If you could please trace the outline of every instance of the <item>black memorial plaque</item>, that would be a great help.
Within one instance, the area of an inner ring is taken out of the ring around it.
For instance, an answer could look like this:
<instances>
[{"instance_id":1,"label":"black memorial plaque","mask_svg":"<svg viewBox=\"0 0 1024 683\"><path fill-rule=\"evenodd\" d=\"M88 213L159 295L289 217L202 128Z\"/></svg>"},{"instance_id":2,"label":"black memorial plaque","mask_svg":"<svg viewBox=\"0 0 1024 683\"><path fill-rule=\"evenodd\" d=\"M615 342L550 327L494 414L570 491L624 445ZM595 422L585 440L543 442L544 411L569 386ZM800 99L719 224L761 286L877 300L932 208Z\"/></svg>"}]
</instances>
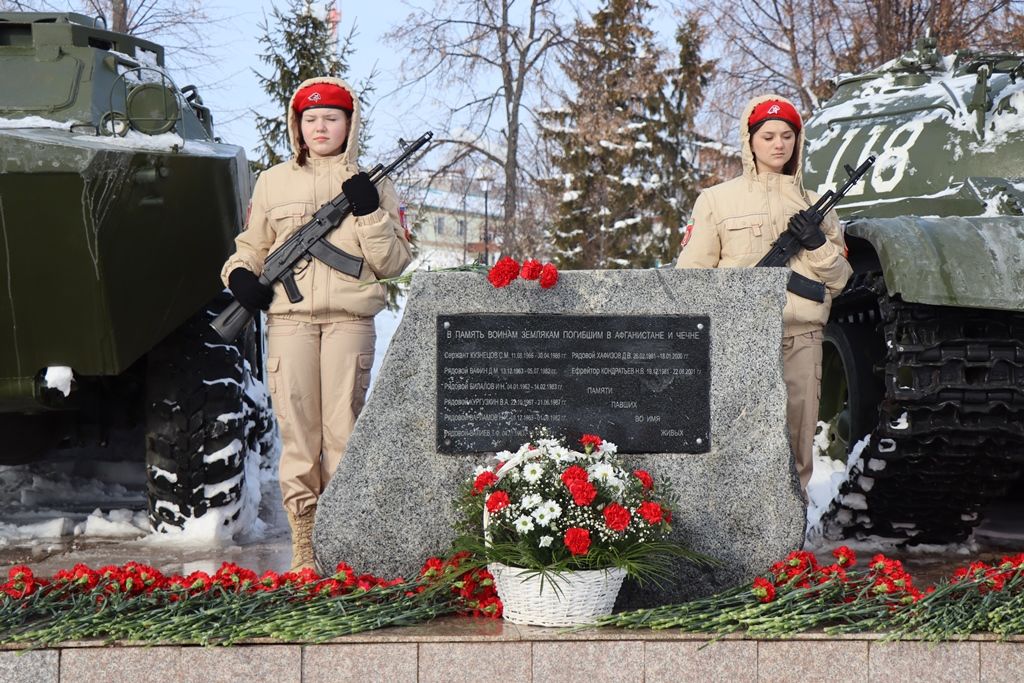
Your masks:
<instances>
[{"instance_id":1,"label":"black memorial plaque","mask_svg":"<svg viewBox=\"0 0 1024 683\"><path fill-rule=\"evenodd\" d=\"M595 433L616 444L622 453L702 453L710 451L710 325L709 316L677 315L591 316L566 315L464 314L437 317L437 395L436 418L437 451L449 454L517 449L542 427L575 443L583 433Z\"/></svg>"}]
</instances>

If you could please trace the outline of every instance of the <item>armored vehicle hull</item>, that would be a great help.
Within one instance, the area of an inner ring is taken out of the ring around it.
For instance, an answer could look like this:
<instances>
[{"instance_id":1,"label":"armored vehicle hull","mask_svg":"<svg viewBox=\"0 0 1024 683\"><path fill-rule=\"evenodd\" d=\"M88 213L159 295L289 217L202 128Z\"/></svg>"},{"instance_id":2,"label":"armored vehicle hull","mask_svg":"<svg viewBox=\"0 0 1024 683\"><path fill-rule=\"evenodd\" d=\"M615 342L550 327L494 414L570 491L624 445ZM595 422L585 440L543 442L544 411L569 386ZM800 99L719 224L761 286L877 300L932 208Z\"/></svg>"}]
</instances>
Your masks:
<instances>
[{"instance_id":1,"label":"armored vehicle hull","mask_svg":"<svg viewBox=\"0 0 1024 683\"><path fill-rule=\"evenodd\" d=\"M178 88L163 68L163 50L156 44L104 30L80 15L0 13L0 288L0 462L25 462L45 457L55 449L103 446L117 435L134 435L139 454L146 453L151 521L156 530L179 528L217 508L229 527L242 515L246 462L270 446L266 438L272 423L254 371L259 367L254 328L236 345L224 345L207 322L231 299L222 293L219 271L243 222L251 185L244 150L213 137L212 118L193 87Z\"/></svg>"},{"instance_id":2,"label":"armored vehicle hull","mask_svg":"<svg viewBox=\"0 0 1024 683\"><path fill-rule=\"evenodd\" d=\"M921 543L942 543L966 539L992 501L1016 494L1024 460L1024 122L1024 57L1017 55L936 55L933 42L922 41L916 50L874 72L842 81L835 96L808 123L807 182L827 189L843 164L854 164L873 152L880 158L870 176L842 208L854 277L835 302L825 336L820 419L824 422L830 456L849 458L849 476L823 519L823 532L830 537L875 535Z\"/></svg>"}]
</instances>

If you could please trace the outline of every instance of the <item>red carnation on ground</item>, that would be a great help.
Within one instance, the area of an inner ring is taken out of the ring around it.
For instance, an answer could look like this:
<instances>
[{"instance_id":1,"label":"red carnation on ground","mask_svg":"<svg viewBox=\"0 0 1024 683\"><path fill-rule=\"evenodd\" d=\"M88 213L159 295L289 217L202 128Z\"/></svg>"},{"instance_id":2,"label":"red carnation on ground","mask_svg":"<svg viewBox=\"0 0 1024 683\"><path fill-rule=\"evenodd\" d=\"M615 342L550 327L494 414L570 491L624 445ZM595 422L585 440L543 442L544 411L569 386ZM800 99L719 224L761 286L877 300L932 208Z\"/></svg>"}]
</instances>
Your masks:
<instances>
[{"instance_id":1,"label":"red carnation on ground","mask_svg":"<svg viewBox=\"0 0 1024 683\"><path fill-rule=\"evenodd\" d=\"M844 545L834 549L832 553L840 567L852 567L856 562L856 557L854 552L849 547Z\"/></svg>"},{"instance_id":2,"label":"red carnation on ground","mask_svg":"<svg viewBox=\"0 0 1024 683\"><path fill-rule=\"evenodd\" d=\"M487 510L491 513L495 513L508 506L510 502L508 494L504 491L495 491L488 497L486 502Z\"/></svg>"},{"instance_id":3,"label":"red carnation on ground","mask_svg":"<svg viewBox=\"0 0 1024 683\"><path fill-rule=\"evenodd\" d=\"M497 288L502 288L507 286L519 276L520 266L518 262L507 256L502 256L495 264L488 273L487 278L492 285Z\"/></svg>"},{"instance_id":4,"label":"red carnation on ground","mask_svg":"<svg viewBox=\"0 0 1024 683\"><path fill-rule=\"evenodd\" d=\"M548 263L543 266L539 279L539 283L542 288L547 289L555 286L558 280L558 272L556 267L552 263Z\"/></svg>"},{"instance_id":5,"label":"red carnation on ground","mask_svg":"<svg viewBox=\"0 0 1024 683\"><path fill-rule=\"evenodd\" d=\"M640 480L645 490L652 490L654 484L652 476L644 470L635 470L632 474Z\"/></svg>"},{"instance_id":6,"label":"red carnation on ground","mask_svg":"<svg viewBox=\"0 0 1024 683\"><path fill-rule=\"evenodd\" d=\"M585 469L577 465L572 465L565 470L560 476L561 479L566 486L571 490L573 482L581 481L586 482L588 479L588 475Z\"/></svg>"},{"instance_id":7,"label":"red carnation on ground","mask_svg":"<svg viewBox=\"0 0 1024 683\"><path fill-rule=\"evenodd\" d=\"M586 506L593 502L597 494L597 490L594 486L585 480L573 480L567 484L574 501L577 506Z\"/></svg>"},{"instance_id":8,"label":"red carnation on ground","mask_svg":"<svg viewBox=\"0 0 1024 683\"><path fill-rule=\"evenodd\" d=\"M571 527L564 533L564 543L572 555L586 555L589 551L591 542L589 530L577 527Z\"/></svg>"},{"instance_id":9,"label":"red carnation on ground","mask_svg":"<svg viewBox=\"0 0 1024 683\"><path fill-rule=\"evenodd\" d=\"M638 514L646 520L649 524L653 525L661 522L663 517L663 512L660 504L650 501L644 501L638 509Z\"/></svg>"},{"instance_id":10,"label":"red carnation on ground","mask_svg":"<svg viewBox=\"0 0 1024 683\"><path fill-rule=\"evenodd\" d=\"M760 602L765 603L771 602L775 597L776 592L773 583L762 577L758 577L753 581L752 593L758 598Z\"/></svg>"},{"instance_id":11,"label":"red carnation on ground","mask_svg":"<svg viewBox=\"0 0 1024 683\"><path fill-rule=\"evenodd\" d=\"M520 277L526 280L536 280L541 276L542 268L540 262L535 259L528 259L523 261Z\"/></svg>"},{"instance_id":12,"label":"red carnation on ground","mask_svg":"<svg viewBox=\"0 0 1024 683\"><path fill-rule=\"evenodd\" d=\"M485 489L498 481L498 477L494 473L489 470L486 470L478 475L475 480L473 485L474 495L480 493Z\"/></svg>"},{"instance_id":13,"label":"red carnation on ground","mask_svg":"<svg viewBox=\"0 0 1024 683\"><path fill-rule=\"evenodd\" d=\"M629 510L617 503L613 502L605 507L603 513L606 525L614 531L622 531L626 529L630 523L631 517Z\"/></svg>"}]
</instances>

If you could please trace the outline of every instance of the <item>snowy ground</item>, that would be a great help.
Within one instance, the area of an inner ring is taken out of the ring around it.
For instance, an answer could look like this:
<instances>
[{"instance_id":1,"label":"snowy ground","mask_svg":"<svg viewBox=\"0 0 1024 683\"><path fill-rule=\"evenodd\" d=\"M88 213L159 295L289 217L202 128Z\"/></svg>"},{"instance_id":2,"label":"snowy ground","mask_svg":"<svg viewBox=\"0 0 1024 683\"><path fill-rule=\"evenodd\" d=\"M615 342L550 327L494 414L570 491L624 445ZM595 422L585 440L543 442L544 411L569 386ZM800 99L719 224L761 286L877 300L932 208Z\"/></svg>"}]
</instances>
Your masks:
<instances>
[{"instance_id":1,"label":"snowy ground","mask_svg":"<svg viewBox=\"0 0 1024 683\"><path fill-rule=\"evenodd\" d=\"M145 508L145 476L141 456L131 459L55 460L28 466L0 467L0 568L26 561L44 575L80 562L95 566L136 560L150 563L163 571L182 572L214 569L226 560L258 570L283 570L290 566L290 546L287 523L283 513L274 469L262 471L258 531L226 541L213 542L184 536L170 537L150 534ZM903 558L911 569L933 580L970 558L990 559L1006 548L1020 548L1024 531L1024 516L1020 507L1003 506L985 537L962 544L905 551L878 540L848 544L863 555L881 551ZM822 541L815 532L817 522L845 475L846 465L816 453L814 473L809 488L808 547L825 558L836 544ZM377 342L373 378L378 374L384 354L401 320L401 312L384 311L376 318ZM420 261L422 267L446 267L454 264L427 256Z\"/></svg>"}]
</instances>

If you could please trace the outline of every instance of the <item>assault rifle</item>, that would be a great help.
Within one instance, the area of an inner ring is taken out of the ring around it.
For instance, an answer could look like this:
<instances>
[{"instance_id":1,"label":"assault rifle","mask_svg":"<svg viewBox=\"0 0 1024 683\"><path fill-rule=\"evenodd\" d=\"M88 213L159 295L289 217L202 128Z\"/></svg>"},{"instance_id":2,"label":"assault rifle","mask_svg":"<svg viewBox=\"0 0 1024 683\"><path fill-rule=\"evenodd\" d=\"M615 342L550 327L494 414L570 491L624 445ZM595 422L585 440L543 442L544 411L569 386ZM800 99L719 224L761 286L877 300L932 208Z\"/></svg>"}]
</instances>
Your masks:
<instances>
[{"instance_id":1,"label":"assault rifle","mask_svg":"<svg viewBox=\"0 0 1024 683\"><path fill-rule=\"evenodd\" d=\"M849 164L843 165L849 177L842 187L837 191L830 190L823 194L813 206L806 210L814 218L820 220L839 203L868 170L875 161L875 156L871 155L854 170ZM794 234L787 229L779 237L768 252L756 263L754 267L775 267L787 265L789 261L802 247ZM824 302L826 289L824 284L793 271L787 284L787 290L797 295L820 303Z\"/></svg>"},{"instance_id":2,"label":"assault rifle","mask_svg":"<svg viewBox=\"0 0 1024 683\"><path fill-rule=\"evenodd\" d=\"M342 193L319 208L309 221L296 230L283 244L267 256L259 282L267 287L281 281L290 302L297 303L303 299L294 279L294 269L301 261L316 258L336 270L356 278L360 276L363 263L362 258L349 254L329 243L325 238L351 211L351 206L346 196ZM251 314L235 300L210 324L221 338L229 342L235 339L251 318ZM375 185L404 163L433 137L433 133L428 131L412 143L399 139L403 152L387 166L378 163L369 173L370 179Z\"/></svg>"}]
</instances>

